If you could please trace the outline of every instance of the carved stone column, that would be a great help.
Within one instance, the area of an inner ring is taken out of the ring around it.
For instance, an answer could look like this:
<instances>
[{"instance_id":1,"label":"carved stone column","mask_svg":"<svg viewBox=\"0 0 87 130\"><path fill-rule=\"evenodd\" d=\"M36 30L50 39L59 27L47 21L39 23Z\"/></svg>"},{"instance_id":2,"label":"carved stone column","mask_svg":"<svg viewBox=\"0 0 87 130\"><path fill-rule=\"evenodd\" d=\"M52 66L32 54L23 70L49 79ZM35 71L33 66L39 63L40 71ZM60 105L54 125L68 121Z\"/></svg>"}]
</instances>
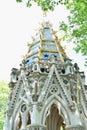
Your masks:
<instances>
[{"instance_id":1,"label":"carved stone column","mask_svg":"<svg viewBox=\"0 0 87 130\"><path fill-rule=\"evenodd\" d=\"M10 126L10 117L6 115L6 119L4 125L3 130L8 130Z\"/></svg>"},{"instance_id":2,"label":"carved stone column","mask_svg":"<svg viewBox=\"0 0 87 130\"><path fill-rule=\"evenodd\" d=\"M4 122L3 130L7 130L10 129L11 124L10 121L12 113L12 109L8 109L10 108L7 106L6 116L5 123Z\"/></svg>"},{"instance_id":3,"label":"carved stone column","mask_svg":"<svg viewBox=\"0 0 87 130\"><path fill-rule=\"evenodd\" d=\"M36 125L37 124L41 124L40 119L40 111L42 107L42 104L39 102L34 102L29 104L29 109L31 117L31 122L32 126L34 123Z\"/></svg>"},{"instance_id":4,"label":"carved stone column","mask_svg":"<svg viewBox=\"0 0 87 130\"><path fill-rule=\"evenodd\" d=\"M26 129L27 123L27 117L28 113L27 108L25 104L24 103L21 107L21 116L22 120L21 118L22 122L21 130L28 130Z\"/></svg>"},{"instance_id":5,"label":"carved stone column","mask_svg":"<svg viewBox=\"0 0 87 130\"><path fill-rule=\"evenodd\" d=\"M42 104L38 102L34 102L29 105L29 109L31 117L31 124L29 125L27 125L27 130L46 130L46 126L42 125L40 119L40 112L42 105Z\"/></svg>"},{"instance_id":6,"label":"carved stone column","mask_svg":"<svg viewBox=\"0 0 87 130\"><path fill-rule=\"evenodd\" d=\"M74 125L76 126L71 125L70 126L66 126L66 130L86 130L82 127L84 126L78 125Z\"/></svg>"}]
</instances>

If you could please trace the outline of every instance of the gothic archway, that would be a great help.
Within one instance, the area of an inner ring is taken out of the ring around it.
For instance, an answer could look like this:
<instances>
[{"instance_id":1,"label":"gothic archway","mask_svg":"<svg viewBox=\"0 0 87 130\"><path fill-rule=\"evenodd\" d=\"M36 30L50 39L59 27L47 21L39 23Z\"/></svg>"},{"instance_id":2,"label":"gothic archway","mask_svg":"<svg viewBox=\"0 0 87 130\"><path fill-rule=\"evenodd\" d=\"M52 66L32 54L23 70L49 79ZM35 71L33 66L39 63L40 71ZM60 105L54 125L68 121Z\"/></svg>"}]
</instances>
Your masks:
<instances>
[{"instance_id":1,"label":"gothic archway","mask_svg":"<svg viewBox=\"0 0 87 130\"><path fill-rule=\"evenodd\" d=\"M16 116L15 120L14 121L14 125L13 130L21 130L22 122L22 117L20 113L19 112ZM26 126L30 124L31 124L31 122L30 113L28 111L27 117L27 121Z\"/></svg>"},{"instance_id":2,"label":"gothic archway","mask_svg":"<svg viewBox=\"0 0 87 130\"><path fill-rule=\"evenodd\" d=\"M61 121L60 126L60 128L63 129L62 126L63 128L63 124L70 125L71 123L69 114L67 110L68 109L66 104L59 96L53 95L47 99L45 105L43 107L41 114L42 115L41 118L41 122L44 126L46 123L47 118L50 118L47 116L49 116L54 106L55 109L54 110L56 111L58 119L59 117Z\"/></svg>"},{"instance_id":3,"label":"gothic archway","mask_svg":"<svg viewBox=\"0 0 87 130\"><path fill-rule=\"evenodd\" d=\"M50 110L47 111L47 117L45 122L46 126L46 130L65 130L65 123L63 118L59 113L59 111L56 104L52 104Z\"/></svg>"},{"instance_id":4,"label":"gothic archway","mask_svg":"<svg viewBox=\"0 0 87 130\"><path fill-rule=\"evenodd\" d=\"M24 125L23 119L22 118L26 118L26 122L26 126L30 124L31 124L31 119L30 114L26 106L28 105L21 100L20 101L18 104L18 105L13 113L12 118L11 116L11 121L10 130L20 130L22 126L23 123ZM26 117L22 117L24 116L22 114L26 111L27 112L26 115Z\"/></svg>"}]
</instances>

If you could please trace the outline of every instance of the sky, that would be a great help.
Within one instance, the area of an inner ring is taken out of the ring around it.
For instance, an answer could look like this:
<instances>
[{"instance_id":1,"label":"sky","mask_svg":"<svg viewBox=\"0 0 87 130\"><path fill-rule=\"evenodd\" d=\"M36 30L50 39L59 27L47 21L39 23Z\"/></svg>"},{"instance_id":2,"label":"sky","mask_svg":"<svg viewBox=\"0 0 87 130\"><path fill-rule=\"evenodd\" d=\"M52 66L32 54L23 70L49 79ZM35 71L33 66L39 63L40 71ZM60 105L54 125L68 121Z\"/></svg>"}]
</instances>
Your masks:
<instances>
[{"instance_id":1,"label":"sky","mask_svg":"<svg viewBox=\"0 0 87 130\"><path fill-rule=\"evenodd\" d=\"M10 74L12 67L19 68L20 64L22 60L23 55L25 55L26 54L28 50L27 43L31 41L31 37L35 35L40 24L43 19L43 14L40 8L35 5L32 6L34 7L28 8L26 7L24 3L18 4L20 3L16 3L16 0L11 0L5 1L7 0L2 0L0 3L0 80L7 81L11 80L10 79ZM48 17L49 21L53 24L53 29L57 31L58 31L59 21L65 20L67 23L66 15L67 17L68 12L61 6L59 6L55 8L54 12L50 12L48 13ZM73 45L72 43L68 43L68 44L66 47L66 52L67 54L73 62L77 62L80 68L80 71L84 71L86 76L87 73L87 70L85 66L84 68L84 57L81 56L81 54L76 54L72 49ZM67 44L62 41L61 40L61 45L63 42L63 46L65 44Z\"/></svg>"}]
</instances>

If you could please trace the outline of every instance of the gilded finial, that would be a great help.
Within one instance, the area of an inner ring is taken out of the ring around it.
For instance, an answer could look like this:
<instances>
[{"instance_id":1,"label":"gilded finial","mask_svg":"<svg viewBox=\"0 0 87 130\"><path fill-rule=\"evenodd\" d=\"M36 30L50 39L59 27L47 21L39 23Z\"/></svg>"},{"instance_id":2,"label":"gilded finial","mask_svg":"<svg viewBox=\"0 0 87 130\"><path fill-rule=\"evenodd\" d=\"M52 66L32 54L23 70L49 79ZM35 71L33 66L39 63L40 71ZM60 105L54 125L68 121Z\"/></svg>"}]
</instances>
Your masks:
<instances>
[{"instance_id":1,"label":"gilded finial","mask_svg":"<svg viewBox=\"0 0 87 130\"><path fill-rule=\"evenodd\" d=\"M31 37L34 42L35 39L32 35Z\"/></svg>"},{"instance_id":2,"label":"gilded finial","mask_svg":"<svg viewBox=\"0 0 87 130\"><path fill-rule=\"evenodd\" d=\"M43 17L47 17L47 11L43 11Z\"/></svg>"},{"instance_id":3,"label":"gilded finial","mask_svg":"<svg viewBox=\"0 0 87 130\"><path fill-rule=\"evenodd\" d=\"M43 21L46 22L48 21L48 18L47 11L43 11Z\"/></svg>"}]
</instances>

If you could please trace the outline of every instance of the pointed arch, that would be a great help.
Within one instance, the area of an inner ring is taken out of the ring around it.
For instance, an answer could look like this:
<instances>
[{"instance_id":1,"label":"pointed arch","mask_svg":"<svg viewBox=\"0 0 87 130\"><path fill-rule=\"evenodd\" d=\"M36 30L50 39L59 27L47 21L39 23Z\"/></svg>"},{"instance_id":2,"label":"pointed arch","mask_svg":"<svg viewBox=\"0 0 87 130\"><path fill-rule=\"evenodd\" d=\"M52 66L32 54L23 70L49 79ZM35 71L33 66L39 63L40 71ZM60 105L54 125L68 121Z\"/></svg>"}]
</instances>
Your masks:
<instances>
[{"instance_id":1,"label":"pointed arch","mask_svg":"<svg viewBox=\"0 0 87 130\"><path fill-rule=\"evenodd\" d=\"M16 126L15 129L13 124L15 124L15 120L18 113L20 109L20 106L25 103L27 106L26 102L25 102L22 100L20 100L17 104L16 108L15 108L10 121L10 130L15 130ZM29 118L27 122L29 125L29 121L31 124L30 114L28 111Z\"/></svg>"},{"instance_id":2,"label":"pointed arch","mask_svg":"<svg viewBox=\"0 0 87 130\"><path fill-rule=\"evenodd\" d=\"M69 115L67 111L67 107L65 103L60 97L56 95L51 95L53 96L49 97L43 107L41 114L41 123L44 124L45 124L46 116L47 111L51 108L52 104L56 104L59 111L59 113L63 118L64 119L66 124L69 125L71 124Z\"/></svg>"},{"instance_id":3,"label":"pointed arch","mask_svg":"<svg viewBox=\"0 0 87 130\"><path fill-rule=\"evenodd\" d=\"M17 105L16 108L15 110L14 108L14 111L12 115L10 123L11 125L10 126L10 130L12 130L14 125L13 125L17 114L21 105L23 102L24 101L20 100Z\"/></svg>"}]
</instances>

